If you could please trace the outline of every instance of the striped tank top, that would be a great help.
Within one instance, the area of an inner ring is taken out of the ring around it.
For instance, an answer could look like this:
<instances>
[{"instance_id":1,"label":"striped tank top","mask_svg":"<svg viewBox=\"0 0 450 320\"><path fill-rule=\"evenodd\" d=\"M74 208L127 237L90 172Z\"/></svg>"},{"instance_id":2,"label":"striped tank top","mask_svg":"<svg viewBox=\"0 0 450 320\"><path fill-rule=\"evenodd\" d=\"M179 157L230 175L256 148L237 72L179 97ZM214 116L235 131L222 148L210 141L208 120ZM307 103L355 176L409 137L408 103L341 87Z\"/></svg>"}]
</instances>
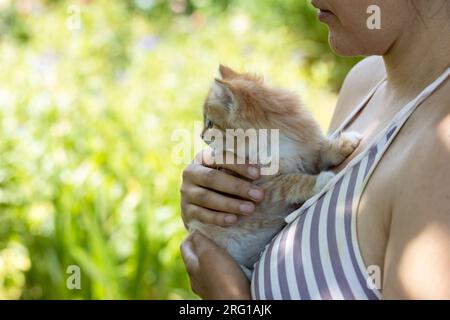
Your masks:
<instances>
[{"instance_id":1,"label":"striped tank top","mask_svg":"<svg viewBox=\"0 0 450 320\"><path fill-rule=\"evenodd\" d=\"M365 265L359 247L356 226L357 209L361 195L372 173L385 152L404 124L417 107L441 85L450 76L450 67L443 74L400 110L386 127L376 137L373 143L357 156L317 194L308 200L299 208L286 217L287 226L273 238L262 253L259 260L255 265L251 283L251 291L253 299L380 299L383 295L374 281L374 269ZM383 79L367 96L342 124L334 135L340 134L368 102L385 79Z\"/></svg>"}]
</instances>

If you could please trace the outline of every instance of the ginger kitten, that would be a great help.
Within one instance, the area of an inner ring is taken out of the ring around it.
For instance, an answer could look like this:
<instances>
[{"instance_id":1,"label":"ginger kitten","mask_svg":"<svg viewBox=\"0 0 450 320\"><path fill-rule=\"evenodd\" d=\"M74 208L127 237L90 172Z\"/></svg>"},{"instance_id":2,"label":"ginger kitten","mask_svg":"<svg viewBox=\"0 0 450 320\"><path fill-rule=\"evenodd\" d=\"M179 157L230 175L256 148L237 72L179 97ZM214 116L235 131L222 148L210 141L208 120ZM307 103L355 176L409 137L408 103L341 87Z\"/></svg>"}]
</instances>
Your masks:
<instances>
[{"instance_id":1,"label":"ginger kitten","mask_svg":"<svg viewBox=\"0 0 450 320\"><path fill-rule=\"evenodd\" d=\"M328 139L322 132L310 113L301 105L297 96L289 91L267 86L260 77L248 74L240 74L227 67L221 65L219 69L222 79L215 79L204 105L204 129L202 135L204 141L210 130L218 131L224 133L228 129L279 129L279 159L272 159L278 162L279 169L277 173L269 176L264 176L253 182L265 190L265 199L257 205L254 214L240 217L237 223L230 227L226 227L204 224L196 220L191 221L189 225L190 233L196 230L210 238L228 251L242 267L249 278L254 265L263 249L276 233L280 231L285 224L284 218L297 207L319 191L334 177L334 173L325 170L341 163L358 145L360 138L359 134L352 132L342 134L335 139ZM208 141L212 148L224 148L216 141ZM261 151L249 148L245 150L247 159L253 152Z\"/></svg>"}]
</instances>

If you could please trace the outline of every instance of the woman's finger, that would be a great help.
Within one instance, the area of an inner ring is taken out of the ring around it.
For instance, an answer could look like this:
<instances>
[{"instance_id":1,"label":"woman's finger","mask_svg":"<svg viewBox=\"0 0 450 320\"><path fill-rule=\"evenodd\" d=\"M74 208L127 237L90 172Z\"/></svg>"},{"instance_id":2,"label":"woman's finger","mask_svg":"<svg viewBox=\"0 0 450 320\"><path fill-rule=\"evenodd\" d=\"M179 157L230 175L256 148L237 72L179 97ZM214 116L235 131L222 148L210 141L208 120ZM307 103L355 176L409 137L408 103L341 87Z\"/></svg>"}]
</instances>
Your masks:
<instances>
[{"instance_id":1,"label":"woman's finger","mask_svg":"<svg viewBox=\"0 0 450 320\"><path fill-rule=\"evenodd\" d=\"M233 153L229 151L221 152L219 153L211 148L207 148L198 153L194 161L199 164L213 168L217 169L222 168L233 172L241 176L246 177L252 180L258 179L260 176L260 170L258 166L251 164L247 163L244 159L238 157Z\"/></svg>"},{"instance_id":2,"label":"woman's finger","mask_svg":"<svg viewBox=\"0 0 450 320\"><path fill-rule=\"evenodd\" d=\"M197 270L199 266L199 263L198 258L194 250L192 239L192 233L191 235L183 241L180 248L182 259L184 263L189 274L191 274Z\"/></svg>"},{"instance_id":3,"label":"woman's finger","mask_svg":"<svg viewBox=\"0 0 450 320\"><path fill-rule=\"evenodd\" d=\"M219 246L212 240L206 236L197 231L194 231L190 236L190 242L191 242L197 257L200 261L202 255L210 253L219 254L224 252L223 248Z\"/></svg>"},{"instance_id":4,"label":"woman's finger","mask_svg":"<svg viewBox=\"0 0 450 320\"><path fill-rule=\"evenodd\" d=\"M243 215L247 215L253 213L255 209L254 203L247 201L231 198L202 187L194 186L189 189L190 202L199 206L216 211L236 214Z\"/></svg>"},{"instance_id":5,"label":"woman's finger","mask_svg":"<svg viewBox=\"0 0 450 320\"><path fill-rule=\"evenodd\" d=\"M215 169L199 165L192 168L193 172L190 178L195 184L227 194L234 195L244 199L259 202L263 200L264 196L263 190L247 181L228 174Z\"/></svg>"},{"instance_id":6,"label":"woman's finger","mask_svg":"<svg viewBox=\"0 0 450 320\"><path fill-rule=\"evenodd\" d=\"M216 225L224 227L230 226L234 224L238 221L238 217L233 214L227 214L229 213L215 211L192 204L185 204L183 207L183 211L187 221L192 221L190 220L195 219L203 223L208 224Z\"/></svg>"}]
</instances>

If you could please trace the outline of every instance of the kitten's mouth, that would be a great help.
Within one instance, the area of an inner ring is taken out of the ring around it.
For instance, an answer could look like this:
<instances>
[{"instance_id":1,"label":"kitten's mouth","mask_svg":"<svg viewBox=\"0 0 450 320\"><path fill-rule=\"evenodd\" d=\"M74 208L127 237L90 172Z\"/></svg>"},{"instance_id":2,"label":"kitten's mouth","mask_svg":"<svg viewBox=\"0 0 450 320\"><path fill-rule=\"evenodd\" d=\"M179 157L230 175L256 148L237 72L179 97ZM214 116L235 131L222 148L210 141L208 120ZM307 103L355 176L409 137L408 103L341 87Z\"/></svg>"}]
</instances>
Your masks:
<instances>
[{"instance_id":1,"label":"kitten's mouth","mask_svg":"<svg viewBox=\"0 0 450 320\"><path fill-rule=\"evenodd\" d=\"M214 142L214 140L208 139L206 139L204 134L201 134L200 137L204 143L205 143L209 146L210 145Z\"/></svg>"}]
</instances>

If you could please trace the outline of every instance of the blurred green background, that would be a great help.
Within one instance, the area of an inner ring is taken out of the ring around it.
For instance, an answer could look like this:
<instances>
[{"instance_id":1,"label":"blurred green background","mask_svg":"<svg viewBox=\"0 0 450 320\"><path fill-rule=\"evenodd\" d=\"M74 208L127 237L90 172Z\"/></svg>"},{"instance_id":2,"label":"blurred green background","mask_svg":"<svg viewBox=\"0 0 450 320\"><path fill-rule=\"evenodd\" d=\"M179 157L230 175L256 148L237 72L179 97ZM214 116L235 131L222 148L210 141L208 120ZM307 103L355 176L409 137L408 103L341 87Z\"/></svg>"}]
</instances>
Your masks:
<instances>
[{"instance_id":1,"label":"blurred green background","mask_svg":"<svg viewBox=\"0 0 450 320\"><path fill-rule=\"evenodd\" d=\"M185 164L176 159L174 133L184 132L196 139L193 123L201 119L201 105L220 62L237 69L261 73L273 83L299 92L322 126L326 128L332 114L337 92L346 73L356 60L335 57L328 48L326 27L317 22L313 8L304 0L86 0L82 1L0 0L0 299L176 299L193 298L179 253L179 244L186 235L179 214L179 189L181 172ZM66 285L69 265L78 265L81 271L81 289L70 290Z\"/></svg>"}]
</instances>

